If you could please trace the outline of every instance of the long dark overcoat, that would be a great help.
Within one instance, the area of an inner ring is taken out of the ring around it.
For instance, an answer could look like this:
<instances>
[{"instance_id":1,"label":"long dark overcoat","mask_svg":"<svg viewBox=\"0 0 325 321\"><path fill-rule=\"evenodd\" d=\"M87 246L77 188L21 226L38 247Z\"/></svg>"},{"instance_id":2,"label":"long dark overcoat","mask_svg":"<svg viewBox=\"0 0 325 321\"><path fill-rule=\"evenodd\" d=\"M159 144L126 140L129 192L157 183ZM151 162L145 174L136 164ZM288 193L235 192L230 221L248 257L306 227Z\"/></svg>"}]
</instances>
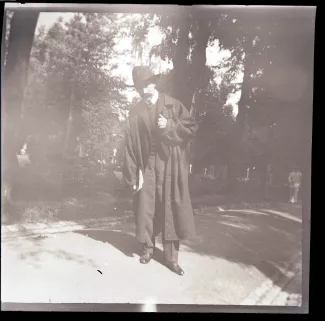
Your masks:
<instances>
[{"instance_id":1,"label":"long dark overcoat","mask_svg":"<svg viewBox=\"0 0 325 321\"><path fill-rule=\"evenodd\" d=\"M198 128L197 123L184 106L177 100L164 94L159 94L158 102L157 106L158 110L157 114L162 114L167 120L167 127L161 130L160 135L161 147L167 163L164 184L164 203L163 207L165 221L164 223L163 236L165 240L181 240L195 237L195 230L193 212L188 185L189 161L189 141L194 138ZM128 129L126 133L123 175L126 182L129 187L137 184L139 169L144 173L146 168L150 152L151 140L150 122L148 114L146 110L147 105L142 101L130 111L128 122ZM136 222L136 234L138 242L145 242L146 236L146 224L147 218L144 209L146 205L140 197L141 193L134 193L134 211Z\"/></svg>"}]
</instances>

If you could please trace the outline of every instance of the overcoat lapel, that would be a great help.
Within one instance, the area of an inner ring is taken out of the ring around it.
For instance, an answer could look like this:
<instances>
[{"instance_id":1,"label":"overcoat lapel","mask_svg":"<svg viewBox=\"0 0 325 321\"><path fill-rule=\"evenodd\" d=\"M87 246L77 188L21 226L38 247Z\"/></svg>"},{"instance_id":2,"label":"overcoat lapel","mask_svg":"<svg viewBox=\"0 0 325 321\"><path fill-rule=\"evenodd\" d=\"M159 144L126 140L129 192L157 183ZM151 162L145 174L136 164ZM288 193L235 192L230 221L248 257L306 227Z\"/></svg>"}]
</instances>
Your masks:
<instances>
[{"instance_id":1,"label":"overcoat lapel","mask_svg":"<svg viewBox=\"0 0 325 321\"><path fill-rule=\"evenodd\" d=\"M142 102L138 109L137 116L137 121L139 133L142 142L141 147L142 152L143 156L148 154L150 150L151 133L150 126L150 117L147 111L147 106L145 102ZM174 105L174 99L164 94L159 94L157 105L157 116L161 113L163 117L167 118L172 118L172 112ZM170 147L161 142L161 148L167 159L169 158L170 154Z\"/></svg>"},{"instance_id":2,"label":"overcoat lapel","mask_svg":"<svg viewBox=\"0 0 325 321\"><path fill-rule=\"evenodd\" d=\"M158 107L158 115L160 114L167 119L173 118L172 117L172 113L174 105L175 100L168 96L164 94L161 94L159 97L158 104L157 109ZM161 142L161 148L167 160L170 156L170 147Z\"/></svg>"},{"instance_id":3,"label":"overcoat lapel","mask_svg":"<svg viewBox=\"0 0 325 321\"><path fill-rule=\"evenodd\" d=\"M159 94L159 96L157 104L157 115L158 117L160 113L161 114L165 117L168 115L166 115L165 104L165 95L161 94Z\"/></svg>"},{"instance_id":4,"label":"overcoat lapel","mask_svg":"<svg viewBox=\"0 0 325 321\"><path fill-rule=\"evenodd\" d=\"M139 111L137 122L138 122L138 127L140 131L140 134L141 136L146 135L149 139L151 138L150 123L149 114L147 111L147 107L144 101ZM145 132L142 131L144 130Z\"/></svg>"}]
</instances>

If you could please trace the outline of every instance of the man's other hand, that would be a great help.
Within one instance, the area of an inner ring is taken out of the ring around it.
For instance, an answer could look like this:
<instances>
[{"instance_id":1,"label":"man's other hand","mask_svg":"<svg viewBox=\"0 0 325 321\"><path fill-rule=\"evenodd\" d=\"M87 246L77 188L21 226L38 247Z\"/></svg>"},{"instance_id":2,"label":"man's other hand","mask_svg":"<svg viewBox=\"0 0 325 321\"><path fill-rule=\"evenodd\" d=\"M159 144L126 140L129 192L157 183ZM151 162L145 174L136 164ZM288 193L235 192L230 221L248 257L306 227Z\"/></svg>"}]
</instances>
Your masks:
<instances>
[{"instance_id":1,"label":"man's other hand","mask_svg":"<svg viewBox=\"0 0 325 321\"><path fill-rule=\"evenodd\" d=\"M135 193L141 190L142 187L144 182L143 175L143 173L141 169L139 171L139 183L138 188L135 184L133 187L133 190Z\"/></svg>"},{"instance_id":2,"label":"man's other hand","mask_svg":"<svg viewBox=\"0 0 325 321\"><path fill-rule=\"evenodd\" d=\"M158 127L161 128L166 128L167 124L167 119L160 114L159 113L158 123Z\"/></svg>"}]
</instances>

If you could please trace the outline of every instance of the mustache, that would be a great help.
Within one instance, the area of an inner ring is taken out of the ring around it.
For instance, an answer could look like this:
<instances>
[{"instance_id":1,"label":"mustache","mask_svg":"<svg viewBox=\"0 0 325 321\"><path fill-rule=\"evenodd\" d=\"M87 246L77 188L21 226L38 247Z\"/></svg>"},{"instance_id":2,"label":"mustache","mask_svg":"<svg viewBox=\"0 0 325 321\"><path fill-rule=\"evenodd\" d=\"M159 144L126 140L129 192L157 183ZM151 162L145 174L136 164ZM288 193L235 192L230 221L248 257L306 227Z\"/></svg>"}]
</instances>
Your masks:
<instances>
[{"instance_id":1,"label":"mustache","mask_svg":"<svg viewBox=\"0 0 325 321\"><path fill-rule=\"evenodd\" d=\"M148 99L152 98L154 96L151 94L147 93L143 95L143 98L147 100Z\"/></svg>"}]
</instances>

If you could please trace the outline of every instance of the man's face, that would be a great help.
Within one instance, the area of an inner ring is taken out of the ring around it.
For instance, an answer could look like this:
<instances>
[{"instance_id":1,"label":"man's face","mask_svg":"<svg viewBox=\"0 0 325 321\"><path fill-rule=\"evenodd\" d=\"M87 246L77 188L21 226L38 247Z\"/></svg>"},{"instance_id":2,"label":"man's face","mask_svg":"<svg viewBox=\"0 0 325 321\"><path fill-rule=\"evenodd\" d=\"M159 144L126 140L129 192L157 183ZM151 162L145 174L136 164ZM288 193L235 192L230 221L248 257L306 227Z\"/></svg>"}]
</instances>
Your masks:
<instances>
[{"instance_id":1,"label":"man's face","mask_svg":"<svg viewBox=\"0 0 325 321\"><path fill-rule=\"evenodd\" d=\"M156 90L156 88L155 84L150 84L144 88L143 89L143 98L146 102L150 103L150 102L155 94Z\"/></svg>"}]
</instances>

